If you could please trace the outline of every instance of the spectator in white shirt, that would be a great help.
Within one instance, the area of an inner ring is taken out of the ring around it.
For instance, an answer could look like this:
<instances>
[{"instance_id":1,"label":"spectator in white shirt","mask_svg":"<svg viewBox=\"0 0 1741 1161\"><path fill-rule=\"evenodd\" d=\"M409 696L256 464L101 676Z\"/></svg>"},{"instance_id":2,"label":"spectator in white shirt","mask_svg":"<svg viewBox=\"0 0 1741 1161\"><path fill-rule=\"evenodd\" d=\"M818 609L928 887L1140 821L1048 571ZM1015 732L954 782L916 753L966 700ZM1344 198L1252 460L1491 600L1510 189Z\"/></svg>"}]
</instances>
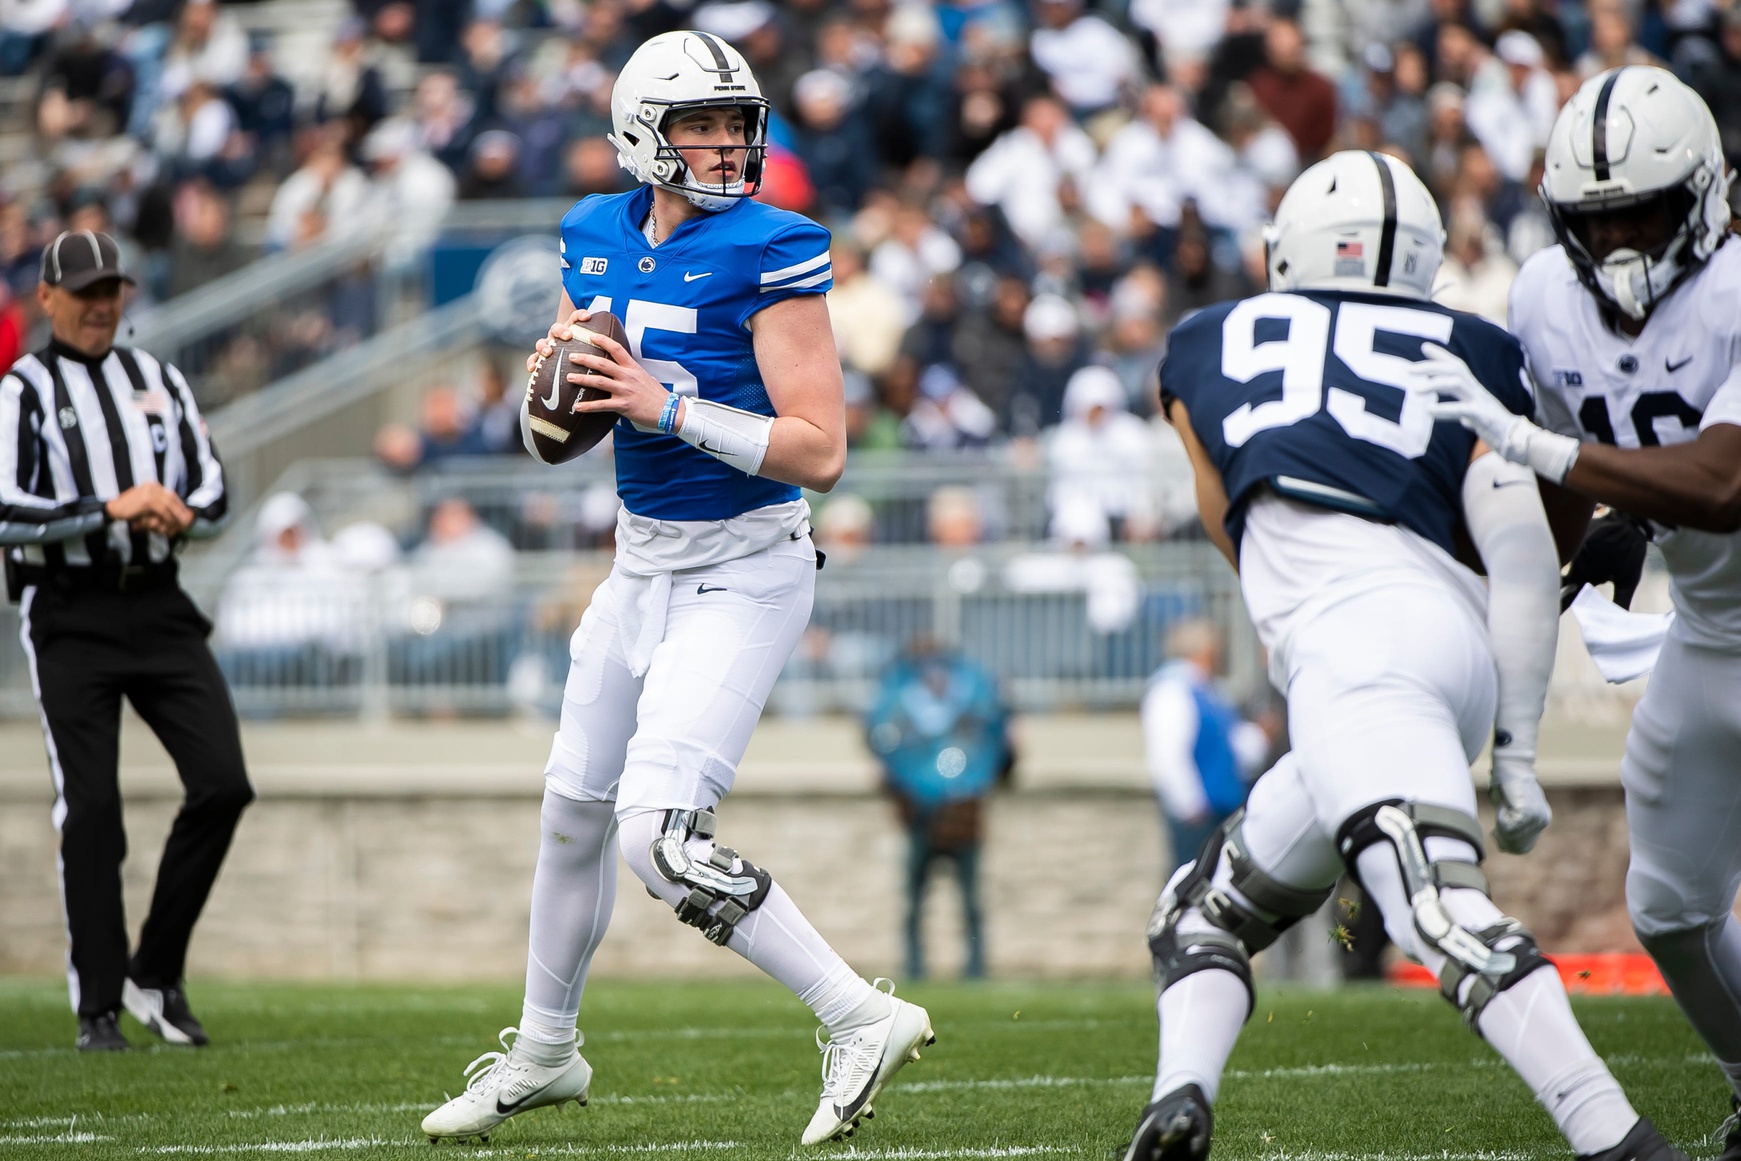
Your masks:
<instances>
[{"instance_id":1,"label":"spectator in white shirt","mask_svg":"<svg viewBox=\"0 0 1741 1161\"><path fill-rule=\"evenodd\" d=\"M897 295L903 307L905 325L918 320L926 286L933 277L953 272L961 263L961 248L948 234L932 222L923 205L906 204L894 211L889 235L872 253L868 268L870 276Z\"/></svg>"},{"instance_id":2,"label":"spectator in white shirt","mask_svg":"<svg viewBox=\"0 0 1741 1161\"><path fill-rule=\"evenodd\" d=\"M1499 36L1495 54L1503 66L1501 81L1490 81L1488 75L1501 76L1491 68L1477 75L1468 98L1465 116L1470 129L1492 158L1495 165L1507 179L1518 183L1527 176L1534 153L1545 145L1559 108L1557 85L1544 66L1544 54L1538 42L1527 33L1512 29Z\"/></svg>"},{"instance_id":3,"label":"spectator in white shirt","mask_svg":"<svg viewBox=\"0 0 1741 1161\"><path fill-rule=\"evenodd\" d=\"M1122 234L1146 234L1148 227L1177 228L1184 201L1195 198L1206 215L1224 200L1226 184L1236 161L1233 149L1190 115L1180 93L1170 85L1156 84L1144 92L1139 117L1118 131L1110 141L1086 193L1092 214Z\"/></svg>"},{"instance_id":4,"label":"spectator in white shirt","mask_svg":"<svg viewBox=\"0 0 1741 1161\"><path fill-rule=\"evenodd\" d=\"M1127 85L1135 83L1139 76L1137 56L1130 42L1100 16L1083 12L1081 0L1036 0L1034 8L1038 26L1030 36L1030 53L1035 64L1050 78L1054 90L1078 118L1088 117L1117 105Z\"/></svg>"},{"instance_id":5,"label":"spectator in white shirt","mask_svg":"<svg viewBox=\"0 0 1741 1161\"><path fill-rule=\"evenodd\" d=\"M380 124L366 138L361 152L372 170L371 193L364 213L373 228L391 230L394 236L387 256L392 267L406 270L434 239L456 195L456 181L451 171L420 147L417 127L405 120L391 119Z\"/></svg>"},{"instance_id":6,"label":"spectator in white shirt","mask_svg":"<svg viewBox=\"0 0 1741 1161\"><path fill-rule=\"evenodd\" d=\"M1245 799L1249 786L1269 747L1261 728L1243 720L1235 706L1222 695L1214 683L1222 652L1220 629L1206 620L1188 619L1174 623L1168 631L1166 652L1172 660L1153 676L1140 708L1147 762L1170 838L1172 869L1191 859L1209 836Z\"/></svg>"},{"instance_id":7,"label":"spectator in white shirt","mask_svg":"<svg viewBox=\"0 0 1741 1161\"><path fill-rule=\"evenodd\" d=\"M270 205L265 230L266 248L279 251L320 239L342 237L361 226L360 211L370 196L369 182L362 172L347 162L341 143L343 133L330 134L313 149L304 164L287 178L276 192Z\"/></svg>"},{"instance_id":8,"label":"spectator in white shirt","mask_svg":"<svg viewBox=\"0 0 1741 1161\"><path fill-rule=\"evenodd\" d=\"M1226 33L1229 0L1132 0L1128 13L1133 23L1154 35L1170 66L1179 57L1207 58L1218 45Z\"/></svg>"},{"instance_id":9,"label":"spectator in white shirt","mask_svg":"<svg viewBox=\"0 0 1741 1161\"><path fill-rule=\"evenodd\" d=\"M1055 97L1035 96L1025 103L1020 125L1002 135L968 167L965 180L968 195L979 204L1000 206L1012 230L1028 247L1037 248L1066 221L1061 194L1067 182L1081 190L1092 180L1097 154L1092 140L1072 122L1068 113Z\"/></svg>"},{"instance_id":10,"label":"spectator in white shirt","mask_svg":"<svg viewBox=\"0 0 1741 1161\"><path fill-rule=\"evenodd\" d=\"M1126 390L1113 369L1093 364L1076 372L1067 383L1063 402L1064 420L1048 435L1047 458L1051 470L1050 505L1054 513L1064 512L1074 500L1087 499L1095 504L1122 539L1145 539L1154 531L1155 519L1149 473L1151 443L1147 425L1126 410Z\"/></svg>"}]
</instances>

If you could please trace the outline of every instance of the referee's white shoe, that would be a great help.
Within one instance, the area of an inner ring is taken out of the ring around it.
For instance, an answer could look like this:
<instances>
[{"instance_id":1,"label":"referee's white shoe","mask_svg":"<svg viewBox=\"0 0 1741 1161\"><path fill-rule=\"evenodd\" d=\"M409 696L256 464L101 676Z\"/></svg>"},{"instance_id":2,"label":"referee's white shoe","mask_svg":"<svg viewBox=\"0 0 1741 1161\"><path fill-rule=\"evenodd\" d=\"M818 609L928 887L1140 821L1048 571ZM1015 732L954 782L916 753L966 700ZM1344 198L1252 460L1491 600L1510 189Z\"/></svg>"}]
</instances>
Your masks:
<instances>
[{"instance_id":1,"label":"referee's white shoe","mask_svg":"<svg viewBox=\"0 0 1741 1161\"><path fill-rule=\"evenodd\" d=\"M567 1057L556 1064L539 1063L530 1058L531 1045L512 1026L498 1033L504 1052L487 1052L466 1067L467 1089L427 1115L420 1126L432 1143L445 1139L479 1138L486 1141L494 1128L518 1113L542 1107L563 1105L571 1100L580 1107L586 1105L592 1070L574 1046L567 1046Z\"/></svg>"},{"instance_id":2,"label":"referee's white shoe","mask_svg":"<svg viewBox=\"0 0 1741 1161\"><path fill-rule=\"evenodd\" d=\"M128 978L123 983L122 1002L127 1011L146 1028L169 1044L202 1048L209 1043L209 1037L189 1007L185 992L179 985L165 988L145 988Z\"/></svg>"},{"instance_id":3,"label":"referee's white shoe","mask_svg":"<svg viewBox=\"0 0 1741 1161\"><path fill-rule=\"evenodd\" d=\"M926 1009L894 997L890 992L890 1013L883 1019L824 1042L819 1028L816 1041L823 1054L823 1089L821 1102L801 1138L805 1146L851 1137L860 1121L874 1116L872 1104L879 1093L905 1064L921 1059L919 1049L936 1040Z\"/></svg>"}]
</instances>

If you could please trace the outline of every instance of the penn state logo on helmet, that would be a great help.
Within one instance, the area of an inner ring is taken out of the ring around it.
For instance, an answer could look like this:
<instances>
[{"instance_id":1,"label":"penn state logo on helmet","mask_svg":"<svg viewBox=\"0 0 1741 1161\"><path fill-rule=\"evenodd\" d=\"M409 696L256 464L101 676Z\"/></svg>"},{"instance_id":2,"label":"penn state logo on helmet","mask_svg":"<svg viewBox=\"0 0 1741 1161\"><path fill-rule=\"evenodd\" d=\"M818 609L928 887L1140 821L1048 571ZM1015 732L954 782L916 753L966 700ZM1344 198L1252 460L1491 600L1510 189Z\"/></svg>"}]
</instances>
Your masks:
<instances>
[{"instance_id":1,"label":"penn state logo on helmet","mask_svg":"<svg viewBox=\"0 0 1741 1161\"><path fill-rule=\"evenodd\" d=\"M1709 258L1726 236L1731 216L1726 196L1733 175L1726 172L1718 127L1701 97L1666 70L1648 66L1624 66L1598 75L1585 82L1560 113L1550 133L1540 191L1557 236L1587 289L1635 321L1644 318L1658 301ZM1603 219L1631 218L1626 233L1653 241L1642 248L1624 245L1602 252Z\"/></svg>"},{"instance_id":2,"label":"penn state logo on helmet","mask_svg":"<svg viewBox=\"0 0 1741 1161\"><path fill-rule=\"evenodd\" d=\"M769 107L747 62L733 47L709 33L685 30L660 34L643 43L624 65L614 85L611 102L613 131L608 138L618 150L619 164L640 181L679 193L701 209L717 212L756 192L764 169ZM669 141L665 130L686 112L718 108L741 108L745 119L745 152L737 176L721 183L701 180L681 150Z\"/></svg>"},{"instance_id":3,"label":"penn state logo on helmet","mask_svg":"<svg viewBox=\"0 0 1741 1161\"><path fill-rule=\"evenodd\" d=\"M1353 290L1427 299L1442 259L1444 235L1440 215L1429 192L1407 165L1386 154L1348 149L1308 167L1288 188L1265 235L1269 288L1274 291L1308 290Z\"/></svg>"}]
</instances>

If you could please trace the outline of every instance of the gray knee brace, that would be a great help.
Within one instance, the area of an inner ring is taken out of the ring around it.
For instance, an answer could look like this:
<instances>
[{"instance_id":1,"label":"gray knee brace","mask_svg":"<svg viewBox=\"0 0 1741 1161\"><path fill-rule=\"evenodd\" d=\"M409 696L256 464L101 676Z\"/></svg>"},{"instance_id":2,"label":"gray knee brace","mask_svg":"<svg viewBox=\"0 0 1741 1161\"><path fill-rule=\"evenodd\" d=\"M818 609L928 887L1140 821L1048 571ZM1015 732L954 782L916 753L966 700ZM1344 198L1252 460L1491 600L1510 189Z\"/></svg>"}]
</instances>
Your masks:
<instances>
[{"instance_id":1,"label":"gray knee brace","mask_svg":"<svg viewBox=\"0 0 1741 1161\"><path fill-rule=\"evenodd\" d=\"M675 905L676 916L682 922L700 929L710 941L723 946L729 941L737 923L763 903L772 887L771 875L742 858L734 850L716 844L706 862L695 862L684 846L690 838L712 839L716 828L716 817L710 809L666 811L661 835L652 843L650 854L655 868L669 881L690 888L689 894Z\"/></svg>"},{"instance_id":2,"label":"gray knee brace","mask_svg":"<svg viewBox=\"0 0 1741 1161\"><path fill-rule=\"evenodd\" d=\"M1430 861L1424 851L1423 838L1435 835L1467 842L1481 859L1485 853L1478 820L1461 812L1441 807L1395 800L1371 805L1346 821L1337 834L1337 846L1350 873L1358 875L1356 864L1360 852L1380 841L1392 844L1409 896L1415 929L1423 941L1448 957L1438 977L1442 995L1462 1012L1466 1024L1479 1035L1478 1019L1491 998L1549 963L1528 931L1514 919L1504 918L1485 928L1474 931L1456 922L1446 909L1439 893L1446 888L1466 888L1490 894L1487 880L1478 865L1458 860ZM1466 995L1462 985L1473 978Z\"/></svg>"},{"instance_id":3,"label":"gray knee brace","mask_svg":"<svg viewBox=\"0 0 1741 1161\"><path fill-rule=\"evenodd\" d=\"M1238 975L1255 1001L1249 956L1273 944L1286 929L1316 912L1333 893L1333 885L1318 890L1295 888L1279 881L1259 867L1249 855L1242 833L1243 809L1231 816L1206 842L1186 876L1158 902L1147 931L1157 986L1161 991L1194 972L1216 968ZM1185 911L1194 907L1219 930L1178 932L1177 923ZM1213 877L1224 849L1228 855L1231 887L1253 906L1213 885ZM1274 913L1274 920L1260 915L1259 911Z\"/></svg>"}]
</instances>

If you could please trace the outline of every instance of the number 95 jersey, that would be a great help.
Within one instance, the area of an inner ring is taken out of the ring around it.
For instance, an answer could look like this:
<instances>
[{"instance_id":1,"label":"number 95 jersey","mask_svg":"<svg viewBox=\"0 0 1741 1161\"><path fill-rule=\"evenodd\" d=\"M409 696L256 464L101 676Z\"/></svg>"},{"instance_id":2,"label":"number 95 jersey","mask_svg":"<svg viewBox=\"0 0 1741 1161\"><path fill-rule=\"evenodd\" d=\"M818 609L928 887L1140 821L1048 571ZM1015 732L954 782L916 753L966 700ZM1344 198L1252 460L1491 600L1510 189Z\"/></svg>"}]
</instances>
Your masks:
<instances>
[{"instance_id":1,"label":"number 95 jersey","mask_svg":"<svg viewBox=\"0 0 1741 1161\"><path fill-rule=\"evenodd\" d=\"M1562 247L1553 246L1531 256L1519 272L1511 291L1510 320L1527 353L1539 400L1539 418L1543 425L1575 438L1630 448L1674 445L1695 440L1704 429L1718 423L1741 424L1741 246L1732 237L1653 309L1640 335L1630 338L1608 326L1594 297L1581 284ZM1741 642L1741 535L1658 528L1654 538L1669 569L1680 632L1699 644L1732 650Z\"/></svg>"},{"instance_id":2,"label":"number 95 jersey","mask_svg":"<svg viewBox=\"0 0 1741 1161\"><path fill-rule=\"evenodd\" d=\"M748 320L757 312L791 296L824 293L832 286L828 230L799 215L744 198L722 212L698 214L682 223L654 248L641 229L651 206L652 187L644 186L624 194L586 197L569 211L561 225L563 287L577 308L614 313L624 324L631 353L653 377L677 392L771 417L775 415L757 363ZM797 487L743 473L672 436L640 430L621 420L612 429L619 494L629 512L655 520L716 521L801 497Z\"/></svg>"},{"instance_id":3,"label":"number 95 jersey","mask_svg":"<svg viewBox=\"0 0 1741 1161\"><path fill-rule=\"evenodd\" d=\"M1461 488L1476 437L1456 423L1434 423L1425 397L1406 390L1410 365L1423 357L1422 344L1437 343L1463 359L1486 388L1518 415L1533 412L1520 345L1510 334L1483 319L1423 300L1355 291L1278 292L1209 307L1189 317L1173 331L1160 373L1163 398L1176 397L1187 406L1192 427L1220 474L1229 500L1227 531L1239 543L1249 502L1262 484L1290 499L1405 527L1456 556L1453 534L1462 517Z\"/></svg>"}]
</instances>

